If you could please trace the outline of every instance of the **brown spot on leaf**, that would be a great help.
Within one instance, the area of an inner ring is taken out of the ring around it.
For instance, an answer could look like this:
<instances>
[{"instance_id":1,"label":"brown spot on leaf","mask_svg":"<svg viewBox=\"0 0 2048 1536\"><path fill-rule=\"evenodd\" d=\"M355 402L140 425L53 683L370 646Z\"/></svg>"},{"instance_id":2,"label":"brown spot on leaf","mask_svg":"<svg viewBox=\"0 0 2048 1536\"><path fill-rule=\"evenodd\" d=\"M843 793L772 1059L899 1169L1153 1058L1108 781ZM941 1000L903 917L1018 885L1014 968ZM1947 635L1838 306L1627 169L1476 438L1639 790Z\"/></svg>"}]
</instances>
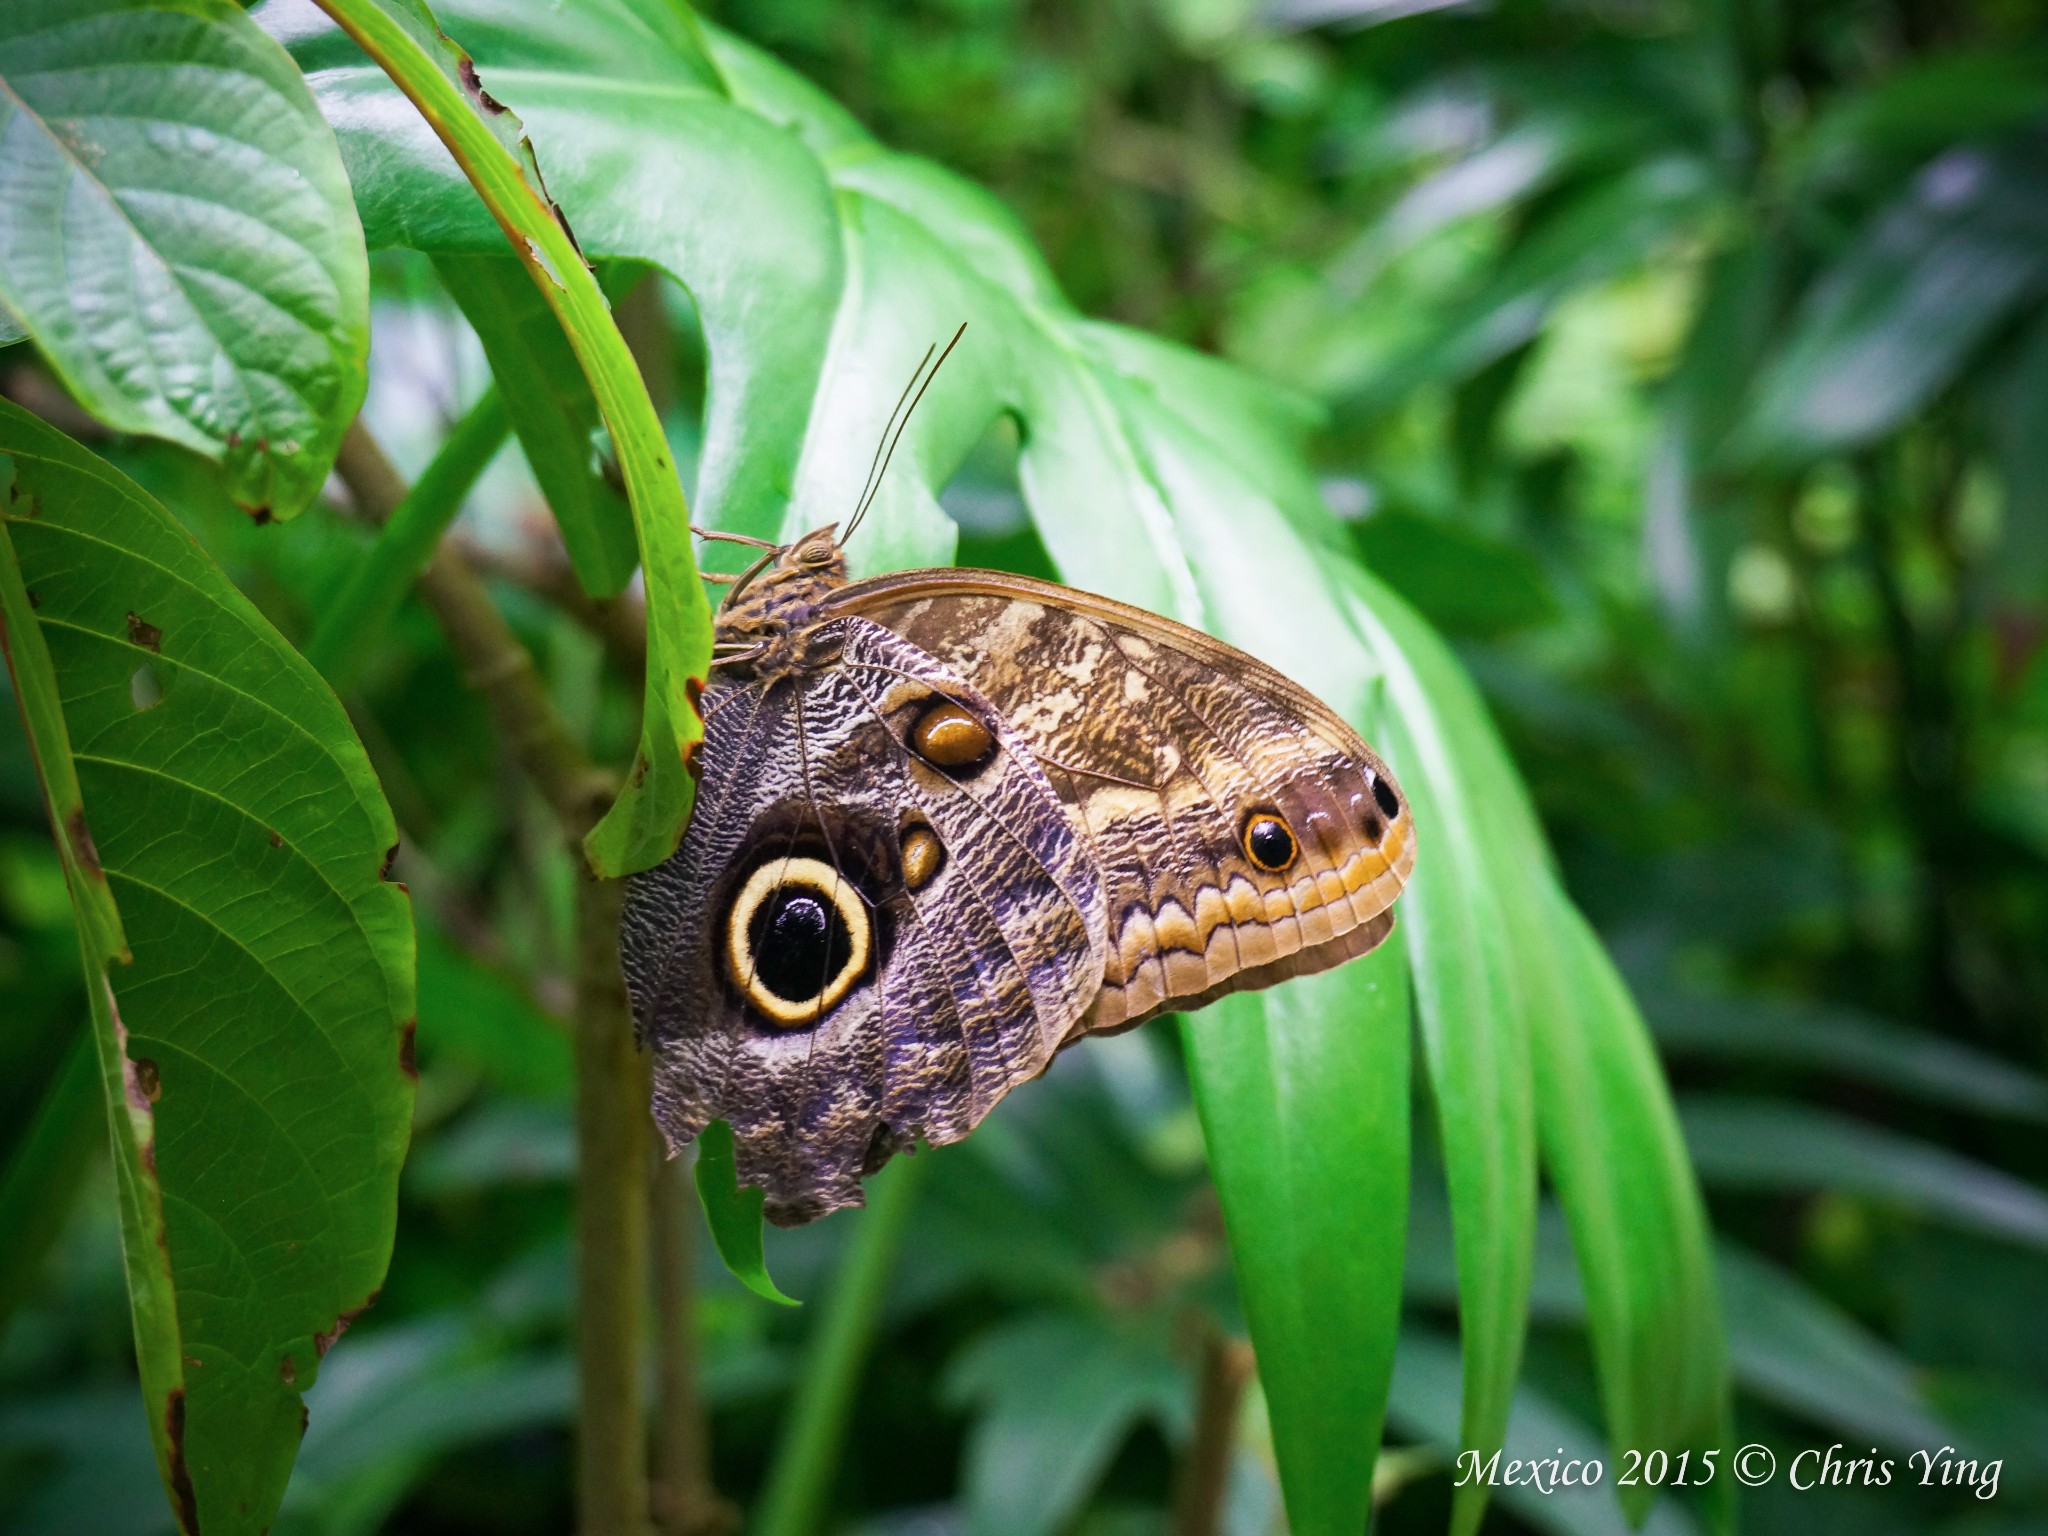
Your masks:
<instances>
[{"instance_id":1,"label":"brown spot on leaf","mask_svg":"<svg viewBox=\"0 0 2048 1536\"><path fill-rule=\"evenodd\" d=\"M154 1137L140 1144L138 1152L138 1161L144 1173L153 1179L156 1174L156 1158ZM166 1259L168 1259L167 1246L167 1239L160 1228L158 1238L159 1246L166 1248Z\"/></svg>"},{"instance_id":2,"label":"brown spot on leaf","mask_svg":"<svg viewBox=\"0 0 2048 1536\"><path fill-rule=\"evenodd\" d=\"M230 430L225 436L224 441L226 446L231 449L239 447L243 439L239 432Z\"/></svg>"},{"instance_id":3,"label":"brown spot on leaf","mask_svg":"<svg viewBox=\"0 0 2048 1536\"><path fill-rule=\"evenodd\" d=\"M689 743L683 750L683 765L693 779L701 777L700 757L703 743L701 738Z\"/></svg>"},{"instance_id":4,"label":"brown spot on leaf","mask_svg":"<svg viewBox=\"0 0 2048 1536\"><path fill-rule=\"evenodd\" d=\"M101 866L96 848L90 835L82 807L76 807L71 811L66 824L73 856L77 863L95 875L101 873Z\"/></svg>"},{"instance_id":5,"label":"brown spot on leaf","mask_svg":"<svg viewBox=\"0 0 2048 1536\"><path fill-rule=\"evenodd\" d=\"M271 845L275 848L282 847L283 842L282 834L275 829L269 829L268 836Z\"/></svg>"},{"instance_id":6,"label":"brown spot on leaf","mask_svg":"<svg viewBox=\"0 0 2048 1536\"><path fill-rule=\"evenodd\" d=\"M508 110L483 87L472 59L465 54L459 61L458 71L461 83L485 111L494 115L502 115Z\"/></svg>"},{"instance_id":7,"label":"brown spot on leaf","mask_svg":"<svg viewBox=\"0 0 2048 1536\"><path fill-rule=\"evenodd\" d=\"M125 615L131 643L160 654L162 633L161 628L140 618L136 612L132 610Z\"/></svg>"},{"instance_id":8,"label":"brown spot on leaf","mask_svg":"<svg viewBox=\"0 0 2048 1536\"><path fill-rule=\"evenodd\" d=\"M256 525L260 526L267 525L274 521L274 514L270 506L264 505L249 509L249 514Z\"/></svg>"},{"instance_id":9,"label":"brown spot on leaf","mask_svg":"<svg viewBox=\"0 0 2048 1536\"><path fill-rule=\"evenodd\" d=\"M650 770L651 764L645 756L637 756L630 777L631 784L636 788L644 783Z\"/></svg>"},{"instance_id":10,"label":"brown spot on leaf","mask_svg":"<svg viewBox=\"0 0 2048 1536\"><path fill-rule=\"evenodd\" d=\"M198 1536L199 1528L196 1494L186 1461L183 1440L185 1429L185 1390L176 1387L168 1395L165 1412L165 1422L169 1467L169 1483L181 1531L187 1536Z\"/></svg>"},{"instance_id":11,"label":"brown spot on leaf","mask_svg":"<svg viewBox=\"0 0 2048 1536\"><path fill-rule=\"evenodd\" d=\"M416 1054L416 1019L407 1019L402 1027L399 1051L399 1063L406 1076L417 1083L418 1077Z\"/></svg>"},{"instance_id":12,"label":"brown spot on leaf","mask_svg":"<svg viewBox=\"0 0 2048 1536\"><path fill-rule=\"evenodd\" d=\"M386 882L390 880L397 856L400 850L400 844L394 843L387 851L380 867L379 879Z\"/></svg>"},{"instance_id":13,"label":"brown spot on leaf","mask_svg":"<svg viewBox=\"0 0 2048 1536\"><path fill-rule=\"evenodd\" d=\"M561 206L550 198L549 205L557 223L586 267L590 266L589 260L582 251L580 243Z\"/></svg>"},{"instance_id":14,"label":"brown spot on leaf","mask_svg":"<svg viewBox=\"0 0 2048 1536\"><path fill-rule=\"evenodd\" d=\"M373 1292L360 1307L345 1311L338 1315L332 1327L328 1330L316 1332L314 1336L316 1358L323 1358L333 1345L347 1330L357 1318L375 1302L377 1293Z\"/></svg>"},{"instance_id":15,"label":"brown spot on leaf","mask_svg":"<svg viewBox=\"0 0 2048 1536\"><path fill-rule=\"evenodd\" d=\"M159 1100L162 1092L160 1074L157 1064L151 1058L138 1058L132 1062L137 1087L146 1103L153 1104Z\"/></svg>"},{"instance_id":16,"label":"brown spot on leaf","mask_svg":"<svg viewBox=\"0 0 2048 1536\"><path fill-rule=\"evenodd\" d=\"M279 1373L281 1380L287 1385L293 1385L296 1381L296 1368L293 1359L287 1354L280 1362Z\"/></svg>"}]
</instances>

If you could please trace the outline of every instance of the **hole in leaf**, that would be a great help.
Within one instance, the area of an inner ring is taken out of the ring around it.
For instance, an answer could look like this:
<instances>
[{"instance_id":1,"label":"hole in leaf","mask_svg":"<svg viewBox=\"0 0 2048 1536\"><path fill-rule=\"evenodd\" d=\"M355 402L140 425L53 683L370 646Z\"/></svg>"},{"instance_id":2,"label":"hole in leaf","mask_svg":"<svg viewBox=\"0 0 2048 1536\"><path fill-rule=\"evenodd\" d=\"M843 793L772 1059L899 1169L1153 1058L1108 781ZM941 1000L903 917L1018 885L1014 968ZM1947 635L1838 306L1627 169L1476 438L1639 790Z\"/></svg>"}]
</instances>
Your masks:
<instances>
[{"instance_id":1,"label":"hole in leaf","mask_svg":"<svg viewBox=\"0 0 2048 1536\"><path fill-rule=\"evenodd\" d=\"M939 494L940 505L961 530L956 560L959 565L1003 570L1054 580L1053 564L1031 519L1022 491L1019 464L1022 442L1021 425L1012 413L998 413Z\"/></svg>"},{"instance_id":2,"label":"hole in leaf","mask_svg":"<svg viewBox=\"0 0 2048 1536\"><path fill-rule=\"evenodd\" d=\"M133 671L130 680L130 693L132 702L137 712L146 712L157 706L164 696L163 684L155 666L146 663Z\"/></svg>"}]
</instances>

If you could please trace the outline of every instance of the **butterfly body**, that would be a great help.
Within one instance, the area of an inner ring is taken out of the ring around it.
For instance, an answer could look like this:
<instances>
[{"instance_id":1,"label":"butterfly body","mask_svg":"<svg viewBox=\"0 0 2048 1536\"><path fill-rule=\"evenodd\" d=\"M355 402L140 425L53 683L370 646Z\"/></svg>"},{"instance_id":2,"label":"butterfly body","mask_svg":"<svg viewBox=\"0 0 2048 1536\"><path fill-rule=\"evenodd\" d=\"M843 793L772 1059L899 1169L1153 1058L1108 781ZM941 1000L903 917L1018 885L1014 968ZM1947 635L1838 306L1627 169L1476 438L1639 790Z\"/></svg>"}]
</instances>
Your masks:
<instances>
[{"instance_id":1,"label":"butterfly body","mask_svg":"<svg viewBox=\"0 0 2048 1536\"><path fill-rule=\"evenodd\" d=\"M764 1188L769 1218L791 1225L859 1201L859 1179L919 1137L938 1145L964 1137L1010 1088L1037 1075L1064 1044L1361 955L1384 938L1415 852L1406 803L1382 762L1321 702L1254 659L1173 622L1091 595L1003 573L931 569L851 583L829 528L776 551L720 608L694 816L675 857L630 884L621 951L642 1037L655 1051L655 1110L673 1146L720 1117L733 1123L741 1181Z\"/></svg>"}]
</instances>

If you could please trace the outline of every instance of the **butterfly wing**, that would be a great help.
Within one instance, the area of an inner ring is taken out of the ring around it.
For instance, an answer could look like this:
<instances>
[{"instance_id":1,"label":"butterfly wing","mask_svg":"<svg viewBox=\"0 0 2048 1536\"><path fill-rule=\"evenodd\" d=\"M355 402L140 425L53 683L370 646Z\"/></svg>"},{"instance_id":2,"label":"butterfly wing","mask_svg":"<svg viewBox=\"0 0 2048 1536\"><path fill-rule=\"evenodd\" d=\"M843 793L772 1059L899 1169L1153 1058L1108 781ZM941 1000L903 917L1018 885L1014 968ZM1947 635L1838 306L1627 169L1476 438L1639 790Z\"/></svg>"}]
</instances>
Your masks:
<instances>
[{"instance_id":1,"label":"butterfly wing","mask_svg":"<svg viewBox=\"0 0 2048 1536\"><path fill-rule=\"evenodd\" d=\"M1107 887L1109 939L1101 990L1073 1033L1104 1031L1337 964L1370 950L1392 930L1392 907L1413 864L1414 838L1406 801L1381 759L1329 707L1270 667L1200 632L1108 599L1005 573L948 570L904 573L847 586L832 596L831 610L869 617L977 685L1036 754L1088 843Z\"/></svg>"},{"instance_id":2,"label":"butterfly wing","mask_svg":"<svg viewBox=\"0 0 2048 1536\"><path fill-rule=\"evenodd\" d=\"M623 965L642 1039L654 1048L655 1114L673 1146L691 1140L713 1118L733 1124L740 1182L764 1188L770 1219L792 1225L860 1201L858 1180L918 1136L938 1145L964 1137L1011 1087L1040 1073L1098 991L1107 949L1105 893L1094 859L1029 745L985 695L886 628L854 616L819 624L812 644L838 661L806 674L716 684L706 692L696 811L676 855L630 882L620 939Z\"/></svg>"}]
</instances>

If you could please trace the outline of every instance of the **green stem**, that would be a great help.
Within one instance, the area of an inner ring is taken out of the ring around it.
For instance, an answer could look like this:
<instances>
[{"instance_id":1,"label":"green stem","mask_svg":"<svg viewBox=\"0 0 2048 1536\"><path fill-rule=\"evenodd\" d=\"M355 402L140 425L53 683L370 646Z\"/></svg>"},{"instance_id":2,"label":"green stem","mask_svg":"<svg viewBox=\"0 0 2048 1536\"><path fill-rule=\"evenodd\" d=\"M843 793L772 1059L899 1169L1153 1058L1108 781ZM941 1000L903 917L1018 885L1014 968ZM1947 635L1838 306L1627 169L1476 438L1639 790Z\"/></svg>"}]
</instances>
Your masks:
<instances>
[{"instance_id":1,"label":"green stem","mask_svg":"<svg viewBox=\"0 0 2048 1536\"><path fill-rule=\"evenodd\" d=\"M645 1337L643 1327L648 1259L648 1095L645 1071L637 1055L616 951L621 884L579 872L577 989L575 1022L577 1165L576 1322L579 1374L577 1441L578 1536L647 1536L648 1467L643 1380Z\"/></svg>"},{"instance_id":2,"label":"green stem","mask_svg":"<svg viewBox=\"0 0 2048 1536\"><path fill-rule=\"evenodd\" d=\"M843 1450L855 1392L876 1332L889 1283L930 1153L899 1159L868 1183L869 1204L860 1217L850 1250L806 1350L797 1394L774 1455L753 1536L814 1536Z\"/></svg>"},{"instance_id":3,"label":"green stem","mask_svg":"<svg viewBox=\"0 0 2048 1536\"><path fill-rule=\"evenodd\" d=\"M509 434L509 422L498 390L493 386L472 406L386 522L376 542L323 612L303 653L338 693L346 693L358 678L363 663L408 590L425 569L440 538Z\"/></svg>"}]
</instances>

